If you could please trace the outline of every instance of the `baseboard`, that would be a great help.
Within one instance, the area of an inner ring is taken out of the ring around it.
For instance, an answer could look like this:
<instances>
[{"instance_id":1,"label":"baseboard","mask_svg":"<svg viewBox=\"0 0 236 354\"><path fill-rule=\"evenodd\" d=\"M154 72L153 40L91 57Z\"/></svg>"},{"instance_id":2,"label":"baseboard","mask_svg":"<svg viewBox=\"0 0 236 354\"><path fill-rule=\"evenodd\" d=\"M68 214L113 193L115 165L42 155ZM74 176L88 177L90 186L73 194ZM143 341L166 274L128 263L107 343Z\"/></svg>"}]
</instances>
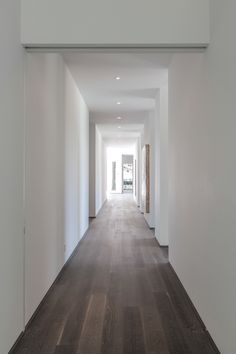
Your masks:
<instances>
[{"instance_id":1,"label":"baseboard","mask_svg":"<svg viewBox=\"0 0 236 354\"><path fill-rule=\"evenodd\" d=\"M55 284L60 278L68 266L72 259L77 253L82 243L88 232L89 228L89 226L86 231L82 237L79 241L74 250L68 259L65 263L55 279L50 287L46 293L38 306L29 320L25 326L25 329L21 333L14 344L13 345L8 354L11 354L14 350L27 329L30 325L34 319L45 302L47 298L50 294Z\"/></svg>"}]
</instances>

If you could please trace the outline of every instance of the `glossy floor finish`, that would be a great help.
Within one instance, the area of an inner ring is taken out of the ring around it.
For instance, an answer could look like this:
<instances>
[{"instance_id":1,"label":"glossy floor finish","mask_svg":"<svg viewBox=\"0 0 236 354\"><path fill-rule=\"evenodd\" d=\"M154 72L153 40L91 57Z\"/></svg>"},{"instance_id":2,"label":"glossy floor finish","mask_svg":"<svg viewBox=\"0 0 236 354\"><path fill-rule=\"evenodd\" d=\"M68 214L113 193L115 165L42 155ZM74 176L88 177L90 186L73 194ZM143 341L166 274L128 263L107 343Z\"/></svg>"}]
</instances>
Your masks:
<instances>
[{"instance_id":1,"label":"glossy floor finish","mask_svg":"<svg viewBox=\"0 0 236 354\"><path fill-rule=\"evenodd\" d=\"M113 354L139 354L170 353L177 354L194 353L199 354L218 353L206 330L197 315L176 276L169 264L164 253L157 243L139 211L129 195L114 197L106 203L100 214L91 224L87 235L81 244L78 251L53 287L36 316L30 324L15 350L14 354L22 353L27 354L95 354L100 353Z\"/></svg>"}]
</instances>

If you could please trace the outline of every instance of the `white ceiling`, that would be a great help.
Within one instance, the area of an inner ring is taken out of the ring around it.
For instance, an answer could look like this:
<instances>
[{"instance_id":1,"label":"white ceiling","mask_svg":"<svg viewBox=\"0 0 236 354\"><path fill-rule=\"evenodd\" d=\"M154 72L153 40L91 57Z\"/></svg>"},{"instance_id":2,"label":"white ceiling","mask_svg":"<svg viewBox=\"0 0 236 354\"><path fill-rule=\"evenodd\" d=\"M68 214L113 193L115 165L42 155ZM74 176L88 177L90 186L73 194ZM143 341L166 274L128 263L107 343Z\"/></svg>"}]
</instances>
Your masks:
<instances>
[{"instance_id":1,"label":"white ceiling","mask_svg":"<svg viewBox=\"0 0 236 354\"><path fill-rule=\"evenodd\" d=\"M137 135L141 132L149 111L154 109L156 95L161 86L165 85L168 79L168 67L173 54L169 53L129 53L125 52L121 53L95 53L86 52L80 53L72 52L63 54L64 59L72 74L88 106L90 113L90 120L100 125L100 129L104 138L116 141L119 133L121 139L137 139ZM121 116L123 120L117 120L117 116ZM121 80L115 80L118 75ZM122 129L118 129L117 126L122 126ZM121 104L117 105L118 100ZM137 134L137 125L139 126ZM108 128L104 126L108 124Z\"/></svg>"},{"instance_id":2,"label":"white ceiling","mask_svg":"<svg viewBox=\"0 0 236 354\"><path fill-rule=\"evenodd\" d=\"M129 147L134 145L141 136L142 132L143 134L144 125L145 124L97 124L97 126L100 132L103 137L104 141L108 147L116 147L129 148Z\"/></svg>"},{"instance_id":3,"label":"white ceiling","mask_svg":"<svg viewBox=\"0 0 236 354\"><path fill-rule=\"evenodd\" d=\"M112 138L104 138L104 141L107 147L110 148L128 149L129 149L135 146L135 144L137 141L137 139L131 138L120 138L116 139Z\"/></svg>"},{"instance_id":4,"label":"white ceiling","mask_svg":"<svg viewBox=\"0 0 236 354\"><path fill-rule=\"evenodd\" d=\"M97 126L99 130L104 138L111 138L109 137L116 138L136 138L140 137L143 131L144 125L142 124L114 124L116 125L108 124L98 124Z\"/></svg>"},{"instance_id":5,"label":"white ceiling","mask_svg":"<svg viewBox=\"0 0 236 354\"><path fill-rule=\"evenodd\" d=\"M130 112L124 111L117 112L111 111L107 111L105 112L91 112L90 115L90 121L91 121L97 124L144 124L145 120L149 115L149 111L128 111ZM118 121L117 117L122 117L122 119Z\"/></svg>"},{"instance_id":6,"label":"white ceiling","mask_svg":"<svg viewBox=\"0 0 236 354\"><path fill-rule=\"evenodd\" d=\"M91 112L103 112L110 111L110 112L150 110L154 107L154 99L158 90L168 79L168 75L167 68L172 54L157 53L145 53L141 54L133 53L75 53L74 52L64 54L64 58L72 73ZM122 102L120 106L115 103L118 101ZM117 76L121 78L119 81L114 78Z\"/></svg>"}]
</instances>

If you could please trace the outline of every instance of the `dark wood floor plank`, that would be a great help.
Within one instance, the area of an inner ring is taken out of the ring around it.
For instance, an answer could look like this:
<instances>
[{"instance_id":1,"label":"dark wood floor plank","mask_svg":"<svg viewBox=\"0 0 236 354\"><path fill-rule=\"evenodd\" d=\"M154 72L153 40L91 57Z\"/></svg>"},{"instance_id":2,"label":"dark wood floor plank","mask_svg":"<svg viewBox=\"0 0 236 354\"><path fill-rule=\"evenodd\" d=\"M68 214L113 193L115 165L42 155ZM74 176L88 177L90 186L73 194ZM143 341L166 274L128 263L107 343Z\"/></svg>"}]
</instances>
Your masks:
<instances>
[{"instance_id":1,"label":"dark wood floor plank","mask_svg":"<svg viewBox=\"0 0 236 354\"><path fill-rule=\"evenodd\" d=\"M188 345L191 350L191 354L197 354L201 353L208 354L220 354L220 353L210 338L209 333L206 331L199 331L193 332L188 330L184 330L185 334L186 341Z\"/></svg>"},{"instance_id":2,"label":"dark wood floor plank","mask_svg":"<svg viewBox=\"0 0 236 354\"><path fill-rule=\"evenodd\" d=\"M66 345L57 345L53 353L54 354L76 354L77 348L76 346Z\"/></svg>"},{"instance_id":3,"label":"dark wood floor plank","mask_svg":"<svg viewBox=\"0 0 236 354\"><path fill-rule=\"evenodd\" d=\"M45 333L44 339L42 345L40 349L40 354L44 354L53 353L54 350L60 338L61 334L63 331L65 325L65 321L52 321L47 333Z\"/></svg>"},{"instance_id":4,"label":"dark wood floor plank","mask_svg":"<svg viewBox=\"0 0 236 354\"><path fill-rule=\"evenodd\" d=\"M144 354L146 353L142 321L140 311L138 307L125 307L124 310L123 319L124 323L123 328L124 326L124 336L123 353L126 354Z\"/></svg>"},{"instance_id":5,"label":"dark wood floor plank","mask_svg":"<svg viewBox=\"0 0 236 354\"><path fill-rule=\"evenodd\" d=\"M147 353L158 354L169 354L168 346L163 327L161 321L160 316L156 309L151 306L146 306L141 309L142 320L143 324L145 340L146 350Z\"/></svg>"},{"instance_id":6,"label":"dark wood floor plank","mask_svg":"<svg viewBox=\"0 0 236 354\"><path fill-rule=\"evenodd\" d=\"M119 354L123 352L123 309L124 305L123 298L122 285L123 283L122 272L119 267L115 266L110 274L110 278L108 292L106 302L106 306L104 320L101 349L101 353L114 354Z\"/></svg>"},{"instance_id":7,"label":"dark wood floor plank","mask_svg":"<svg viewBox=\"0 0 236 354\"><path fill-rule=\"evenodd\" d=\"M52 288L36 315L27 328L24 335L15 349L14 354L143 354L208 354L219 353L204 326L192 306L190 301L168 261L166 248L164 251L158 246L153 231L148 228L145 221L129 195L117 195L107 202L97 217L91 223L87 234L76 253L64 270Z\"/></svg>"},{"instance_id":8,"label":"dark wood floor plank","mask_svg":"<svg viewBox=\"0 0 236 354\"><path fill-rule=\"evenodd\" d=\"M167 292L167 288L165 283L162 278L159 267L159 264L155 266L148 266L147 269L147 276L149 280L150 284L151 287L153 292Z\"/></svg>"},{"instance_id":9,"label":"dark wood floor plank","mask_svg":"<svg viewBox=\"0 0 236 354\"><path fill-rule=\"evenodd\" d=\"M100 353L102 334L103 322L105 310L106 300L106 296L103 294L92 294L91 297L83 327L79 343L78 354L86 354L84 353L93 354Z\"/></svg>"},{"instance_id":10,"label":"dark wood floor plank","mask_svg":"<svg viewBox=\"0 0 236 354\"><path fill-rule=\"evenodd\" d=\"M167 341L170 354L184 354L191 353L181 328L175 315L170 301L168 295L160 292L155 294L158 312L159 312L161 318L162 324Z\"/></svg>"},{"instance_id":11,"label":"dark wood floor plank","mask_svg":"<svg viewBox=\"0 0 236 354\"><path fill-rule=\"evenodd\" d=\"M136 270L135 275L136 280L137 284L137 293L139 296L139 303L140 307L149 307L153 306L154 309L155 307L155 298L153 295L153 291L150 283L148 277L148 270L146 269L138 270Z\"/></svg>"},{"instance_id":12,"label":"dark wood floor plank","mask_svg":"<svg viewBox=\"0 0 236 354\"><path fill-rule=\"evenodd\" d=\"M107 299L107 301L105 311L103 329L101 344L101 353L106 354L112 353L113 349L114 333L115 311L112 302Z\"/></svg>"},{"instance_id":13,"label":"dark wood floor plank","mask_svg":"<svg viewBox=\"0 0 236 354\"><path fill-rule=\"evenodd\" d=\"M103 326L103 330L101 348L101 354L119 354L123 352L123 327L122 318L123 314L121 305L117 303L113 297L108 295L106 303L106 306Z\"/></svg>"},{"instance_id":14,"label":"dark wood floor plank","mask_svg":"<svg viewBox=\"0 0 236 354\"><path fill-rule=\"evenodd\" d=\"M81 297L78 298L78 303L74 306L67 319L60 340L60 345L78 345L78 344L82 329L88 306L89 301L89 297L87 295L85 298Z\"/></svg>"},{"instance_id":15,"label":"dark wood floor plank","mask_svg":"<svg viewBox=\"0 0 236 354\"><path fill-rule=\"evenodd\" d=\"M206 329L202 325L199 319L196 315L191 304L186 297L185 290L184 292L181 285L169 264L163 264L158 267L160 267L160 271L162 275L162 278L165 284L172 303L173 303L173 307L178 317L182 323L183 327L192 331L202 331Z\"/></svg>"}]
</instances>

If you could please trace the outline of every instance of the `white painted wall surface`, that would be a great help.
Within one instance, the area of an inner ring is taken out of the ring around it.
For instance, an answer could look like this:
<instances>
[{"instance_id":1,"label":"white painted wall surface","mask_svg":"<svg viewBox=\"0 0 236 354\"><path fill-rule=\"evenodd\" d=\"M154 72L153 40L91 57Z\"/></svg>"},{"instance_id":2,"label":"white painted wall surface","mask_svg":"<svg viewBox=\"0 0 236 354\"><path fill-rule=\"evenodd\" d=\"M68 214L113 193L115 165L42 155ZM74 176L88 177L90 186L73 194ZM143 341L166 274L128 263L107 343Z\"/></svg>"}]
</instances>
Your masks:
<instances>
[{"instance_id":1,"label":"white painted wall surface","mask_svg":"<svg viewBox=\"0 0 236 354\"><path fill-rule=\"evenodd\" d=\"M157 45L163 46L167 45L176 46L201 46L209 43L209 0L148 0L144 1L140 0L122 0L118 1L104 0L97 1L91 0L39 0L22 0L22 43L29 46L49 46L53 45L62 46L78 46L88 45L92 46L101 45L130 46L134 45L138 46Z\"/></svg>"},{"instance_id":2,"label":"white painted wall surface","mask_svg":"<svg viewBox=\"0 0 236 354\"><path fill-rule=\"evenodd\" d=\"M144 127L144 133L142 139L142 149L145 144L149 144L150 146L150 211L151 212L147 213L144 212L144 216L150 228L154 228L155 226L155 163L156 159L155 157L156 153L155 138L155 116L154 111L151 111L148 117L145 122ZM143 211L142 208L141 206L141 211Z\"/></svg>"},{"instance_id":3,"label":"white painted wall surface","mask_svg":"<svg viewBox=\"0 0 236 354\"><path fill-rule=\"evenodd\" d=\"M59 56L55 54L27 54L26 73L26 221L25 262L25 318L26 324L56 277L63 264L63 225L64 217L60 209L64 206L59 203L64 193L64 189L59 189L58 177L63 175L64 167L60 168L59 161L61 146L63 146L61 123L63 106L60 99L59 89L63 82L63 64Z\"/></svg>"},{"instance_id":4,"label":"white painted wall surface","mask_svg":"<svg viewBox=\"0 0 236 354\"><path fill-rule=\"evenodd\" d=\"M141 202L142 186L142 160L141 162L142 154L142 139L140 136L138 143L138 174L139 178L138 183L139 202L139 207L141 212Z\"/></svg>"},{"instance_id":5,"label":"white painted wall surface","mask_svg":"<svg viewBox=\"0 0 236 354\"><path fill-rule=\"evenodd\" d=\"M79 120L78 141L78 166L77 164L78 172L79 194L78 193L79 207L79 240L83 237L87 231L89 224L89 112L86 103L83 98L74 80L75 87L77 88L77 96L76 100L78 105L79 105L78 110L75 114L75 119Z\"/></svg>"},{"instance_id":6,"label":"white painted wall surface","mask_svg":"<svg viewBox=\"0 0 236 354\"><path fill-rule=\"evenodd\" d=\"M236 10L236 2L228 0L211 0L211 44L205 54L185 54L175 55L170 70L169 78L170 100L169 128L170 142L170 203L169 224L170 246L170 260L222 354L234 354L236 346L235 336L236 330L236 308L235 304L236 292L235 276L236 272L235 250L236 246L235 227L236 195L235 183L236 179L236 141L235 137L236 125L235 91L236 73L235 67L236 49L234 45L236 28L235 16Z\"/></svg>"},{"instance_id":7,"label":"white painted wall surface","mask_svg":"<svg viewBox=\"0 0 236 354\"><path fill-rule=\"evenodd\" d=\"M69 71L65 66L61 56L54 54L47 54L29 53L27 57L26 98L26 207L25 277L26 283L25 296L26 324L58 274L64 264L87 229L88 225L88 147L88 113L87 108Z\"/></svg>"},{"instance_id":8,"label":"white painted wall surface","mask_svg":"<svg viewBox=\"0 0 236 354\"><path fill-rule=\"evenodd\" d=\"M141 160L140 153L140 138L137 138L137 140L134 147L134 160L133 164L134 178L133 191L134 199L138 207L139 205L140 207L140 191L141 193L140 186L140 178L141 180L140 171L140 158ZM135 167L135 160L136 162L136 170Z\"/></svg>"},{"instance_id":9,"label":"white painted wall surface","mask_svg":"<svg viewBox=\"0 0 236 354\"><path fill-rule=\"evenodd\" d=\"M23 193L23 140L24 123L23 114L23 51L20 45L20 0L2 0L0 6L0 42L1 46L0 67L0 161L1 168L0 179L0 238L1 242L0 253L0 354L6 354L19 336L24 327L23 310Z\"/></svg>"},{"instance_id":10,"label":"white painted wall surface","mask_svg":"<svg viewBox=\"0 0 236 354\"><path fill-rule=\"evenodd\" d=\"M90 122L89 127L89 216L92 217L96 217L96 213L95 200L96 197L95 192L95 182L96 178L95 169L96 169L95 164L95 133L96 131L94 122Z\"/></svg>"},{"instance_id":11,"label":"white painted wall surface","mask_svg":"<svg viewBox=\"0 0 236 354\"><path fill-rule=\"evenodd\" d=\"M66 174L65 187L66 188L65 193L66 198L65 207L65 213L66 219L65 223L66 247L66 260L68 259L78 242L83 236L87 230L88 226L89 210L89 116L87 107L69 70L65 66L65 127L66 139L65 143L66 155L66 166L65 170Z\"/></svg>"},{"instance_id":12,"label":"white painted wall surface","mask_svg":"<svg viewBox=\"0 0 236 354\"><path fill-rule=\"evenodd\" d=\"M155 142L154 140L156 153L155 156L155 235L158 241L161 246L167 246L169 241L168 240L168 187L169 177L168 168L169 164L168 159L168 152L168 84L161 87L158 94L156 99L155 116Z\"/></svg>"},{"instance_id":13,"label":"white painted wall surface","mask_svg":"<svg viewBox=\"0 0 236 354\"><path fill-rule=\"evenodd\" d=\"M107 198L107 164L106 147L101 134L97 126L95 128L95 168L96 172L95 183L95 203L96 215L97 215Z\"/></svg>"}]
</instances>

